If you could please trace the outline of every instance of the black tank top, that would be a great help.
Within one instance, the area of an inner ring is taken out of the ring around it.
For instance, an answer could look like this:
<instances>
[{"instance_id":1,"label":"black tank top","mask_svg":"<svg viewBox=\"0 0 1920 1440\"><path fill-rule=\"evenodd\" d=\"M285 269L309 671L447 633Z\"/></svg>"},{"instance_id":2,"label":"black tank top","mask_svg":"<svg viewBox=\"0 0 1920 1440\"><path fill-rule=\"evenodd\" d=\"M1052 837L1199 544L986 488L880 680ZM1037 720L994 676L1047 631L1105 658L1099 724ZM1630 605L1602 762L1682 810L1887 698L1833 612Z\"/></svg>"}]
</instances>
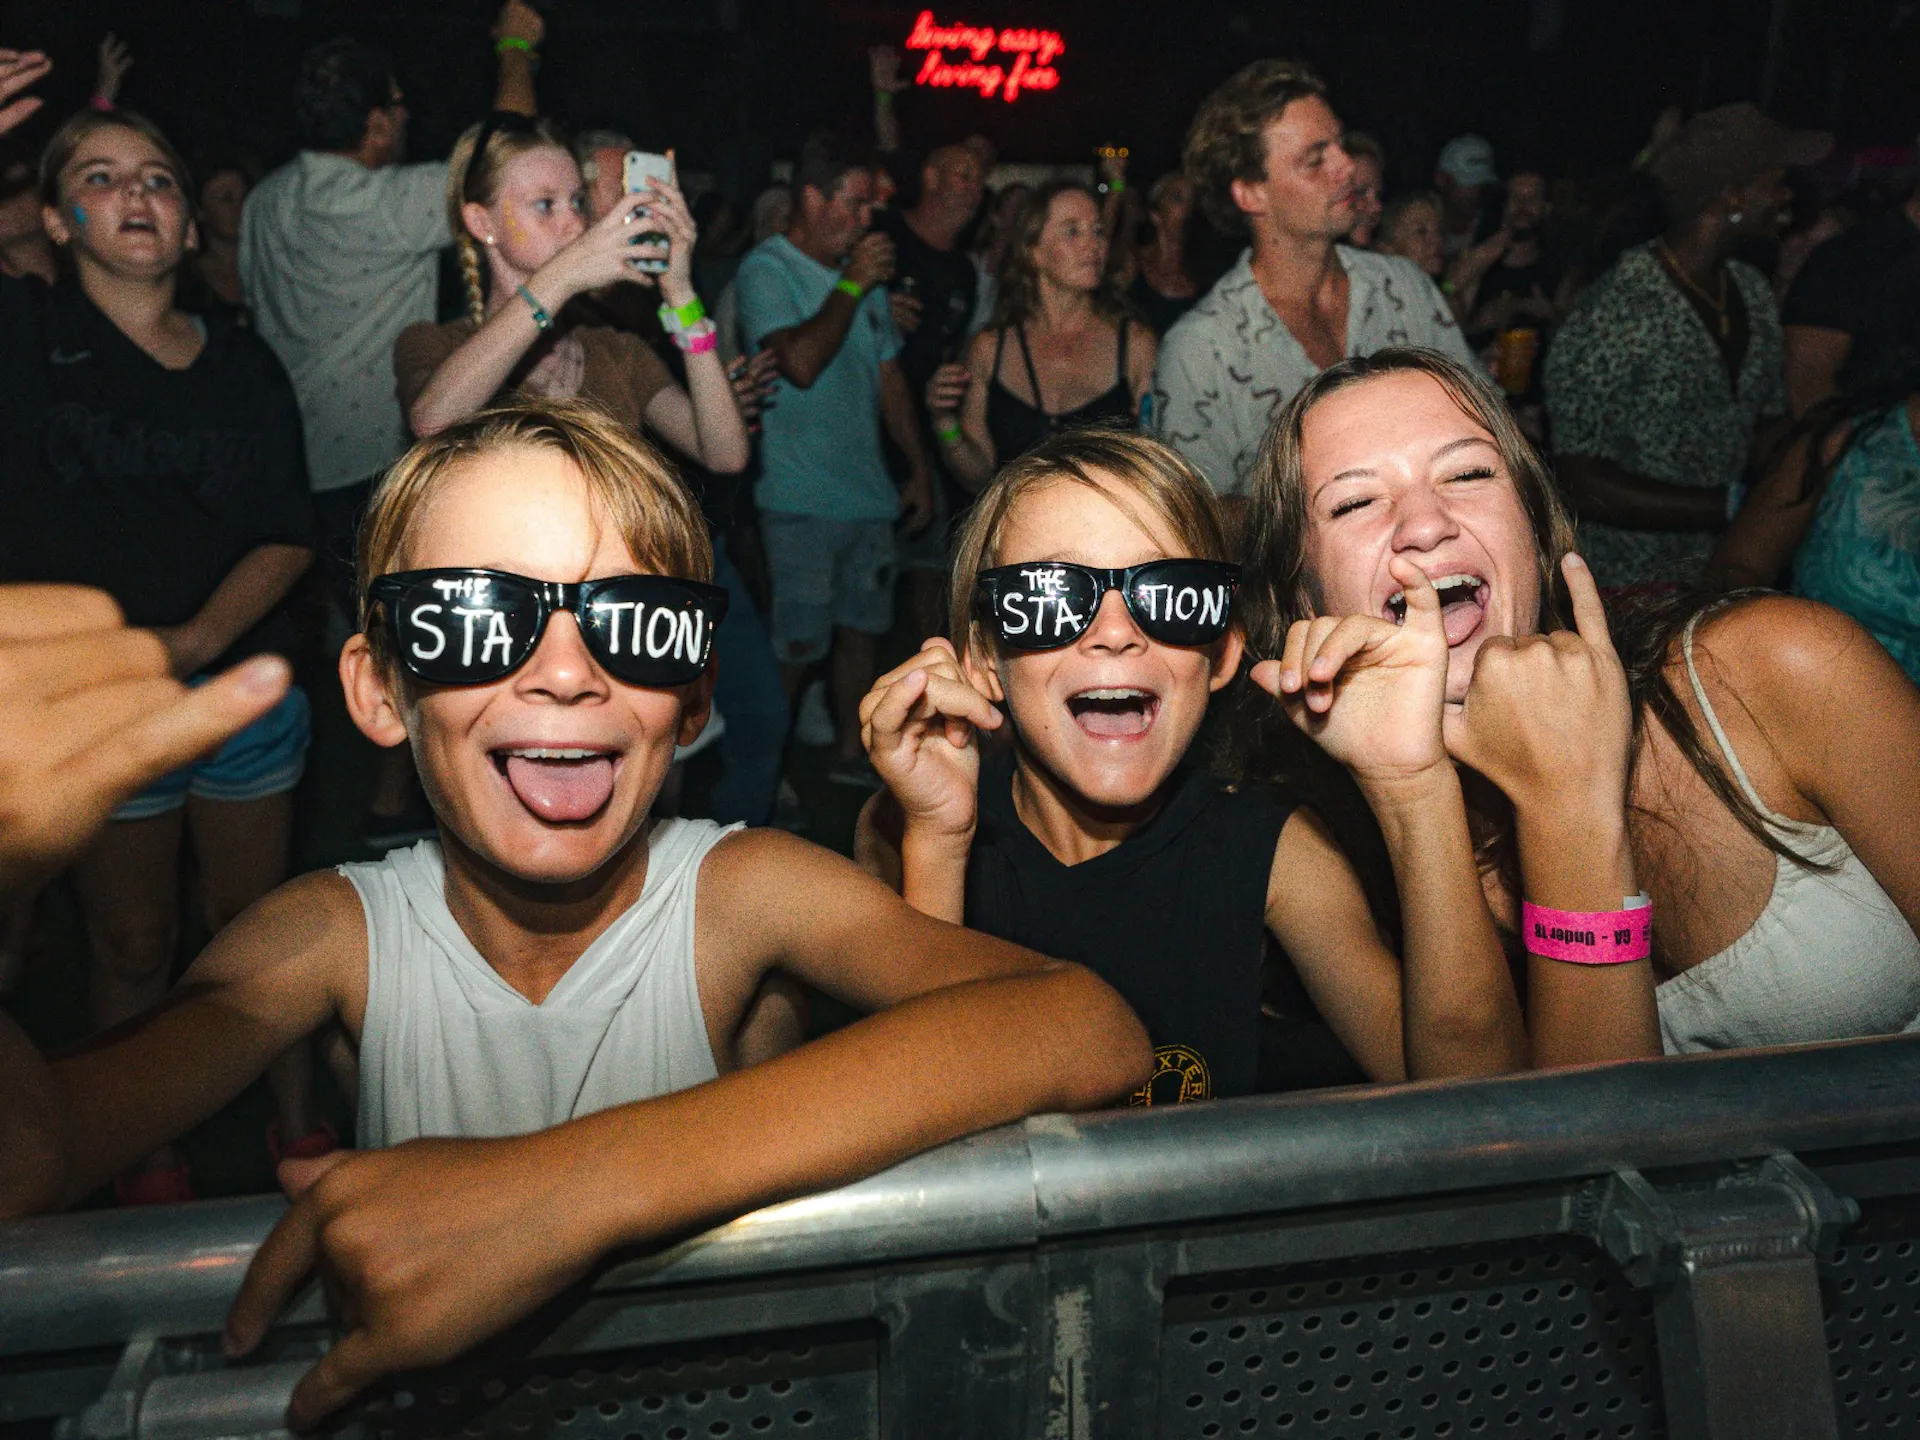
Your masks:
<instances>
[{"instance_id":1,"label":"black tank top","mask_svg":"<svg viewBox=\"0 0 1920 1440\"><path fill-rule=\"evenodd\" d=\"M1305 995L1264 925L1267 890L1278 837L1297 801L1281 788L1256 785L1230 792L1201 768L1177 771L1170 797L1158 815L1114 849L1076 866L1062 865L1018 817L1012 799L1014 756L1005 750L982 757L979 821L967 868L964 922L972 928L1087 967L1115 987L1142 1019L1155 1050L1156 1072L1131 1103L1156 1105L1248 1094L1271 1086L1262 1083L1263 1050L1273 1046L1261 1013L1263 970L1271 960L1286 971L1285 991ZM1305 1083L1342 1083L1363 1077L1334 1040L1325 1078L1303 1077Z\"/></svg>"},{"instance_id":2,"label":"black tank top","mask_svg":"<svg viewBox=\"0 0 1920 1440\"><path fill-rule=\"evenodd\" d=\"M1056 415L1042 409L1043 398L1023 325L1003 328L998 334L987 404L987 427L994 445L997 465L1003 466L1057 431L1094 424L1119 424L1131 428L1137 423L1136 409L1128 379L1128 323L1122 319L1118 332L1116 382L1109 390L1069 412ZM1011 393L999 380L1002 355L1009 328L1016 334L1035 401L1032 405Z\"/></svg>"}]
</instances>

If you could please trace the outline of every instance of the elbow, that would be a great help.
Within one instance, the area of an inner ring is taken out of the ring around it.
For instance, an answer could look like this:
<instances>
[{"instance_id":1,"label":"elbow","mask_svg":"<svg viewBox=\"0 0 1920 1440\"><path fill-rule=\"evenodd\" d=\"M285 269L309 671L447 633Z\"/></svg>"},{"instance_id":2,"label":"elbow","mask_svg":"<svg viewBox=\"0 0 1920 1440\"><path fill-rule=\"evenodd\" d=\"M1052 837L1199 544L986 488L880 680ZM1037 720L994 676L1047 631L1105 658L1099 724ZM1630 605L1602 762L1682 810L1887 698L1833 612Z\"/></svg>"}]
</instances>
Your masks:
<instances>
[{"instance_id":1,"label":"elbow","mask_svg":"<svg viewBox=\"0 0 1920 1440\"><path fill-rule=\"evenodd\" d=\"M742 436L741 444L735 445L730 443L717 448L715 453L704 458L703 465L710 472L717 475L733 475L741 473L748 467L752 449Z\"/></svg>"},{"instance_id":2,"label":"elbow","mask_svg":"<svg viewBox=\"0 0 1920 1440\"><path fill-rule=\"evenodd\" d=\"M1435 1017L1422 1027L1423 1035L1407 1037L1407 1080L1486 1077L1529 1069L1528 1045L1516 1018L1510 1018L1495 1006L1483 1011L1464 1011Z\"/></svg>"},{"instance_id":3,"label":"elbow","mask_svg":"<svg viewBox=\"0 0 1920 1440\"><path fill-rule=\"evenodd\" d=\"M0 1133L0 1221L10 1221L60 1210L67 1202L67 1158L61 1136L53 1126L38 1127L30 1126L11 1134Z\"/></svg>"},{"instance_id":4,"label":"elbow","mask_svg":"<svg viewBox=\"0 0 1920 1440\"><path fill-rule=\"evenodd\" d=\"M1069 1048L1069 1062L1060 1080L1057 1109L1070 1112L1097 1109L1117 1103L1146 1083L1152 1073L1153 1051L1146 1030L1127 1002L1110 986L1081 966L1061 963L1054 974L1062 992L1056 1014L1069 1020L1075 1041Z\"/></svg>"}]
</instances>

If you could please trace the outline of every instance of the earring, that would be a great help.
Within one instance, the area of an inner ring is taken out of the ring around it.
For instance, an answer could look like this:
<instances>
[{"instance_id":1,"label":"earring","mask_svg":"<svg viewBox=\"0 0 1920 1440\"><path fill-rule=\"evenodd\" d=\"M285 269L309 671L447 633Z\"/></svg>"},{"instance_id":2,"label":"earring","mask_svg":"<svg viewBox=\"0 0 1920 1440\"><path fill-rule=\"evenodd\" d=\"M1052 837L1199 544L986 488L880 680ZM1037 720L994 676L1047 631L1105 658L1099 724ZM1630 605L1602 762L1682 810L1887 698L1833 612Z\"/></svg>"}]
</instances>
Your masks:
<instances>
[{"instance_id":1,"label":"earring","mask_svg":"<svg viewBox=\"0 0 1920 1440\"><path fill-rule=\"evenodd\" d=\"M495 236L489 235L484 242L488 247L493 247L497 244Z\"/></svg>"},{"instance_id":2,"label":"earring","mask_svg":"<svg viewBox=\"0 0 1920 1440\"><path fill-rule=\"evenodd\" d=\"M1744 215L1742 211L1737 210L1730 213L1728 217L1728 223L1732 225L1739 225L1743 223Z\"/></svg>"}]
</instances>

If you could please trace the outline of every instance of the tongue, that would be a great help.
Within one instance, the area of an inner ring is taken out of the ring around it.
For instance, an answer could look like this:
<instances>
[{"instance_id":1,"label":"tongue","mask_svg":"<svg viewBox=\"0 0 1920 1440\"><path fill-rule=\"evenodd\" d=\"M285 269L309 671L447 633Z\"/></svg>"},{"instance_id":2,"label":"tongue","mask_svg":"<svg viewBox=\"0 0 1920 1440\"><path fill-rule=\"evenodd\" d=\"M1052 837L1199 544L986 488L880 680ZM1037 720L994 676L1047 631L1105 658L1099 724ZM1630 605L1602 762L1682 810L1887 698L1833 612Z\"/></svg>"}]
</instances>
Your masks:
<instances>
[{"instance_id":1,"label":"tongue","mask_svg":"<svg viewBox=\"0 0 1920 1440\"><path fill-rule=\"evenodd\" d=\"M1129 737L1143 733L1152 721L1147 704L1105 705L1094 703L1078 710L1076 714L1077 722L1086 733L1097 738Z\"/></svg>"},{"instance_id":2,"label":"tongue","mask_svg":"<svg viewBox=\"0 0 1920 1440\"><path fill-rule=\"evenodd\" d=\"M604 807L612 792L614 767L611 758L604 757L587 760L544 760L516 756L506 759L507 779L520 801L539 818L557 823L590 819Z\"/></svg>"},{"instance_id":3,"label":"tongue","mask_svg":"<svg viewBox=\"0 0 1920 1440\"><path fill-rule=\"evenodd\" d=\"M1484 612L1477 596L1469 593L1466 597L1444 606L1442 612L1443 626L1449 646L1458 645L1472 634L1479 623Z\"/></svg>"}]
</instances>

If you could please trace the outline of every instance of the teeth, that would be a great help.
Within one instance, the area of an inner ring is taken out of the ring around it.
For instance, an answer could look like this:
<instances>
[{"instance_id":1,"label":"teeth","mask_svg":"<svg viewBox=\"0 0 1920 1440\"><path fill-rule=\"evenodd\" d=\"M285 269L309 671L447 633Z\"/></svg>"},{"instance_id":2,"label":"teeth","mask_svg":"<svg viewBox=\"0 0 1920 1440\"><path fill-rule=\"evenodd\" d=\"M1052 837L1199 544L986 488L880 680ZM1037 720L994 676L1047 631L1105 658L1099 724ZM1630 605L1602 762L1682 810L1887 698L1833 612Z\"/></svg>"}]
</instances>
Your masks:
<instances>
[{"instance_id":1,"label":"teeth","mask_svg":"<svg viewBox=\"0 0 1920 1440\"><path fill-rule=\"evenodd\" d=\"M601 758L606 752L587 749L548 747L515 748L504 752L510 756L538 760L581 760Z\"/></svg>"},{"instance_id":2,"label":"teeth","mask_svg":"<svg viewBox=\"0 0 1920 1440\"><path fill-rule=\"evenodd\" d=\"M1451 588L1463 585L1478 588L1483 582L1480 577L1470 574L1456 574L1433 579L1431 582L1436 592L1443 592ZM1403 612L1405 607L1405 590L1396 590L1387 599L1387 606L1398 612Z\"/></svg>"},{"instance_id":3,"label":"teeth","mask_svg":"<svg viewBox=\"0 0 1920 1440\"><path fill-rule=\"evenodd\" d=\"M1114 701L1150 698L1150 692L1132 688L1100 688L1080 692L1073 698L1085 700Z\"/></svg>"}]
</instances>

